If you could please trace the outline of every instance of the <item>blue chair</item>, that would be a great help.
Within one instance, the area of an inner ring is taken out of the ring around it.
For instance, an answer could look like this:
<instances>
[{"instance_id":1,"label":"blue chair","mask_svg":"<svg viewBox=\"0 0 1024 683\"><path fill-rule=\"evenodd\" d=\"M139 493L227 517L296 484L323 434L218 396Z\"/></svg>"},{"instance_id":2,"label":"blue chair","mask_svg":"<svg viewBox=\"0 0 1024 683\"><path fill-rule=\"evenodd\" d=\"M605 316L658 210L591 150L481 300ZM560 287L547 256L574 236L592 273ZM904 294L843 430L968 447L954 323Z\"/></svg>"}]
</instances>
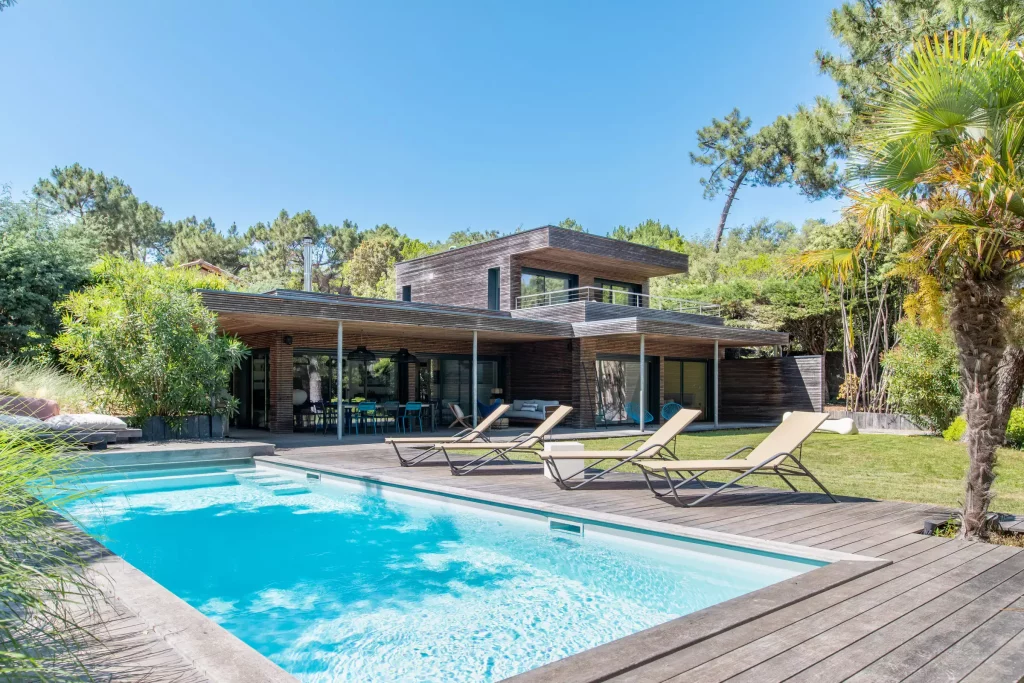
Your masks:
<instances>
[{"instance_id":1,"label":"blue chair","mask_svg":"<svg viewBox=\"0 0 1024 683\"><path fill-rule=\"evenodd\" d=\"M494 399L491 405L484 405L481 401L477 400L478 412L478 416L481 418L485 418L497 409L498 406L502 405L502 399Z\"/></svg>"},{"instance_id":2,"label":"blue chair","mask_svg":"<svg viewBox=\"0 0 1024 683\"><path fill-rule=\"evenodd\" d=\"M684 407L679 404L674 402L669 402L662 407L661 416L666 421L671 419L676 413Z\"/></svg>"},{"instance_id":3,"label":"blue chair","mask_svg":"<svg viewBox=\"0 0 1024 683\"><path fill-rule=\"evenodd\" d=\"M402 417L403 426L405 431L411 431L411 426L410 422L413 418L418 421L419 430L422 434L423 430L422 414L423 410L422 402L406 402Z\"/></svg>"},{"instance_id":4,"label":"blue chair","mask_svg":"<svg viewBox=\"0 0 1024 683\"><path fill-rule=\"evenodd\" d=\"M361 426L364 431L367 420L372 420L374 435L377 431L377 405L375 401L364 401L357 404L357 410L356 428L357 434Z\"/></svg>"},{"instance_id":5,"label":"blue chair","mask_svg":"<svg viewBox=\"0 0 1024 683\"><path fill-rule=\"evenodd\" d=\"M627 416L636 423L640 424L640 416L639 407L634 401L626 404L626 410ZM654 422L654 418L646 409L644 412L644 425Z\"/></svg>"}]
</instances>

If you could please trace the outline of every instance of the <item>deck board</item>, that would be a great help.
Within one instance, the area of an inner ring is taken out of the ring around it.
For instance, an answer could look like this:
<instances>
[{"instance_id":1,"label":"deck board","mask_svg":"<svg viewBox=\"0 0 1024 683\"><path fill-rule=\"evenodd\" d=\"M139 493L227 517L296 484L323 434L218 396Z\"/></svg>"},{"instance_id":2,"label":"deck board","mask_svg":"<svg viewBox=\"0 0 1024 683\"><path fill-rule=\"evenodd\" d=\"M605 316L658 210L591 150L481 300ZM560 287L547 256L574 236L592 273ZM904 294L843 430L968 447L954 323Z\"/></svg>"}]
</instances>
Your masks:
<instances>
[{"instance_id":1,"label":"deck board","mask_svg":"<svg viewBox=\"0 0 1024 683\"><path fill-rule=\"evenodd\" d=\"M892 564L813 595L622 672L590 672L601 648L574 655L573 681L613 680L619 683L801 680L819 683L826 681L1016 681L1024 676L1024 554L1019 549L920 535L923 521L950 511L931 505L851 498L833 504L822 494L790 492L756 486L731 488L698 508L651 496L641 476L616 472L594 487L565 492L543 477L537 462L500 465L467 476L453 477L444 463L402 469L389 447L366 445L280 449L278 455L314 466L321 465L522 500L527 504L554 504L587 513L610 514L809 547L824 548L889 560ZM679 493L684 503L694 501L708 490L696 485ZM552 680L543 668L521 675L523 682Z\"/></svg>"}]
</instances>

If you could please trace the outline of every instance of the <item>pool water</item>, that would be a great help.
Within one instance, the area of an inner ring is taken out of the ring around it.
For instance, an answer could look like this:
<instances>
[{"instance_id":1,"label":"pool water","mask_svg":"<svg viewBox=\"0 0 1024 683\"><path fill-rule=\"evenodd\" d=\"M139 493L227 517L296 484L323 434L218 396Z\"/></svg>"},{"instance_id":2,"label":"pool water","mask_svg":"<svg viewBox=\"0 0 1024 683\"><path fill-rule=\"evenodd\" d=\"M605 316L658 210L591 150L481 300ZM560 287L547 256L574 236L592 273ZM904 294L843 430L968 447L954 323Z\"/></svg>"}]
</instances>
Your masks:
<instances>
[{"instance_id":1,"label":"pool water","mask_svg":"<svg viewBox=\"0 0 1024 683\"><path fill-rule=\"evenodd\" d=\"M496 681L814 569L817 563L697 544L640 542L587 523L582 537L551 530L545 518L408 493L355 480L308 481L303 472L248 468L138 471L131 476L92 477L82 485L104 487L101 493L69 503L64 512L109 548L302 681Z\"/></svg>"}]
</instances>

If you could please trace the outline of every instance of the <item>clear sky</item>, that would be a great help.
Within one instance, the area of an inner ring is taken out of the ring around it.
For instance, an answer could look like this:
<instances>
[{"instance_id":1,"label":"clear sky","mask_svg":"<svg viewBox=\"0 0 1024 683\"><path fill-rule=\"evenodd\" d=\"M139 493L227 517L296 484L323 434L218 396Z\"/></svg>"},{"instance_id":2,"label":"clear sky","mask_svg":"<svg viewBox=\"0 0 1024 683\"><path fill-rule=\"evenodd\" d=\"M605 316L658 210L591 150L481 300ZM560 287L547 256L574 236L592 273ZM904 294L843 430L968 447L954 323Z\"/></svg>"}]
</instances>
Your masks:
<instances>
[{"instance_id":1,"label":"clear sky","mask_svg":"<svg viewBox=\"0 0 1024 683\"><path fill-rule=\"evenodd\" d=\"M77 162L122 178L144 199L162 207L171 219L211 216L221 228L272 219L279 210L312 210L323 223L350 218L366 228L385 221L423 240L443 238L452 230L530 228L572 216L595 234L653 217L697 236L715 227L723 199L702 200L698 169L688 162L697 128L737 107L759 126L834 88L816 69L814 49L835 46L826 27L831 0L676 0L664 2L420 0L352 2L22 0L0 14L0 63L4 72L0 110L0 181L19 195L54 166ZM811 217L836 218L838 201L809 202L791 189L746 189L734 206L730 226L766 217L800 222Z\"/></svg>"}]
</instances>

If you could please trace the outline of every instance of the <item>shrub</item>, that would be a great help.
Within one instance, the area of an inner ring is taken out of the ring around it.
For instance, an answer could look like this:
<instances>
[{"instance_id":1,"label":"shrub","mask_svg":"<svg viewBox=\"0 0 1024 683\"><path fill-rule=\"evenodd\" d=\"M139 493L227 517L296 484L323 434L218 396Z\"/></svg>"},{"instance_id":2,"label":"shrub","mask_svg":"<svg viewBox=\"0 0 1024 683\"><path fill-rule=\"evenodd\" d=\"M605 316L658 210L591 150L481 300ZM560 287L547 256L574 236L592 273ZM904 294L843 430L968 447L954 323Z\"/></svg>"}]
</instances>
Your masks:
<instances>
[{"instance_id":1,"label":"shrub","mask_svg":"<svg viewBox=\"0 0 1024 683\"><path fill-rule=\"evenodd\" d=\"M910 416L915 422L934 431L941 431L951 424L961 411L962 407L957 350L951 334L947 332L940 333L906 322L897 325L896 329L901 338L899 345L884 355L882 361L885 368L890 374L888 389L889 403L894 410Z\"/></svg>"},{"instance_id":2,"label":"shrub","mask_svg":"<svg viewBox=\"0 0 1024 683\"><path fill-rule=\"evenodd\" d=\"M1006 431L1006 443L1009 445L1019 449L1024 447L1024 408L1012 408Z\"/></svg>"},{"instance_id":3,"label":"shrub","mask_svg":"<svg viewBox=\"0 0 1024 683\"><path fill-rule=\"evenodd\" d=\"M0 546L0 679L13 681L90 680L75 653L92 642L87 628L96 621L93 603L98 593L87 571L80 534L68 523L57 518L40 494L43 488L54 506L56 496L68 501L83 494L73 490L60 470L74 465L78 453L62 444L34 439L31 430L7 428L0 430Z\"/></svg>"},{"instance_id":4,"label":"shrub","mask_svg":"<svg viewBox=\"0 0 1024 683\"><path fill-rule=\"evenodd\" d=\"M103 404L102 396L98 395L76 377L50 366L9 360L0 362L0 395L47 399L56 401L64 413L87 412L101 408Z\"/></svg>"},{"instance_id":5,"label":"shrub","mask_svg":"<svg viewBox=\"0 0 1024 683\"><path fill-rule=\"evenodd\" d=\"M956 417L953 421L942 433L943 438L947 441L955 442L959 442L963 436L967 428L967 423L965 418L961 415Z\"/></svg>"},{"instance_id":6,"label":"shrub","mask_svg":"<svg viewBox=\"0 0 1024 683\"><path fill-rule=\"evenodd\" d=\"M64 313L62 332L55 341L63 361L91 386L103 388L139 420L152 416L177 417L210 412L211 395L226 387L231 370L239 364L248 350L237 338L218 335L215 314L204 307L196 288L225 289L225 281L193 271L145 264L106 256L94 270L95 284L70 296L60 305Z\"/></svg>"}]
</instances>

